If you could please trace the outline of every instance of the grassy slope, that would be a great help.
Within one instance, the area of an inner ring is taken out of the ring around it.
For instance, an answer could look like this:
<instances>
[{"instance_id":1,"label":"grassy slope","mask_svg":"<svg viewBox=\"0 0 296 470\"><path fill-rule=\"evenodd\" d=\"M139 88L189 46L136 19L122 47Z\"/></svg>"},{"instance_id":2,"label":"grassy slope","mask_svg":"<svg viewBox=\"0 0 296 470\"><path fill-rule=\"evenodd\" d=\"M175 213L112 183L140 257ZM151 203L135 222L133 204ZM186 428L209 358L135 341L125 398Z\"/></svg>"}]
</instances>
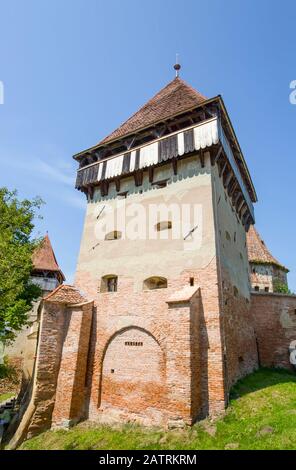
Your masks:
<instances>
[{"instance_id":1,"label":"grassy slope","mask_svg":"<svg viewBox=\"0 0 296 470\"><path fill-rule=\"evenodd\" d=\"M0 394L0 405L3 401L4 402L15 395L15 394L11 392L12 393L6 393Z\"/></svg>"},{"instance_id":2,"label":"grassy slope","mask_svg":"<svg viewBox=\"0 0 296 470\"><path fill-rule=\"evenodd\" d=\"M82 423L68 431L49 431L23 443L22 449L134 449L223 449L228 448L251 449L296 449L296 375L284 371L267 370L261 369L238 383L233 389L231 403L224 417L214 422L207 420L195 425L191 429L165 431L158 429L152 429L131 425L112 427L100 426L94 427L86 423Z\"/></svg>"}]
</instances>

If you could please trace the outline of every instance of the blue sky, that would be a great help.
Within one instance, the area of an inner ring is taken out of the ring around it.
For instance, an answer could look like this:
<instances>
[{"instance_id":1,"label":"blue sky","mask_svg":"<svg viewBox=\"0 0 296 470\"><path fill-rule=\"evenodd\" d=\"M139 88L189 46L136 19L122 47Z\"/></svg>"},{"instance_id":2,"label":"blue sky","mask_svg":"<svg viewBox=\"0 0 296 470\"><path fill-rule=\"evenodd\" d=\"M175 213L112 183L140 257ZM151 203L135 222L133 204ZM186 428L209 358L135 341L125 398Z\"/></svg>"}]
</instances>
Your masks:
<instances>
[{"instance_id":1,"label":"blue sky","mask_svg":"<svg viewBox=\"0 0 296 470\"><path fill-rule=\"evenodd\" d=\"M0 185L17 188L21 197L41 196L47 204L42 209L43 220L37 222L36 229L41 236L48 230L60 265L71 283L75 271L86 204L84 195L74 190L76 164L71 155L93 145L116 127L174 77L173 66L176 51L181 55L181 77L208 97L222 94L249 167L259 198L255 208L258 229L275 256L292 270L289 276L291 288L296 291L295 216L296 163L295 154L296 106L289 102L289 83L296 78L295 55L295 29L296 3L292 1L273 2L269 1L195 0L105 0L0 0L0 80L4 85L4 104L0 104Z\"/></svg>"}]
</instances>

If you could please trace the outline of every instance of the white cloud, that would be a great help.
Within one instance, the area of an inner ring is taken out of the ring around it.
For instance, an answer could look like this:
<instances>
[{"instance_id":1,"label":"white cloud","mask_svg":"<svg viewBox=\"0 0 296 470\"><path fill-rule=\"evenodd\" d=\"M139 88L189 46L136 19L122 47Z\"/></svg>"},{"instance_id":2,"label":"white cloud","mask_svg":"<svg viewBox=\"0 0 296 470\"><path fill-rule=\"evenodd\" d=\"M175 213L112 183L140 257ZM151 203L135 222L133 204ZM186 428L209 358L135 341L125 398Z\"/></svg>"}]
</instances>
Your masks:
<instances>
[{"instance_id":1,"label":"white cloud","mask_svg":"<svg viewBox=\"0 0 296 470\"><path fill-rule=\"evenodd\" d=\"M40 160L36 162L35 171L39 172L41 176L43 176L46 178L63 183L72 187L74 186L75 179L75 175L72 175L73 171L67 171L63 170L58 167L50 165L47 163L41 160ZM34 172L34 167L33 170Z\"/></svg>"},{"instance_id":2,"label":"white cloud","mask_svg":"<svg viewBox=\"0 0 296 470\"><path fill-rule=\"evenodd\" d=\"M44 190L50 198L56 199L60 202L79 210L85 210L86 205L85 196L74 190L76 173L75 168L75 163L70 160L62 157L56 149L55 157L48 151L46 157L41 159L34 156L22 155L17 154L8 159L4 158L4 152L0 152L0 159L2 168L13 169L13 174L21 178L21 182L25 175L30 177L30 181L33 187L35 181L36 187L44 186ZM44 185L42 181L49 181L53 183ZM46 193L43 199L48 200Z\"/></svg>"}]
</instances>

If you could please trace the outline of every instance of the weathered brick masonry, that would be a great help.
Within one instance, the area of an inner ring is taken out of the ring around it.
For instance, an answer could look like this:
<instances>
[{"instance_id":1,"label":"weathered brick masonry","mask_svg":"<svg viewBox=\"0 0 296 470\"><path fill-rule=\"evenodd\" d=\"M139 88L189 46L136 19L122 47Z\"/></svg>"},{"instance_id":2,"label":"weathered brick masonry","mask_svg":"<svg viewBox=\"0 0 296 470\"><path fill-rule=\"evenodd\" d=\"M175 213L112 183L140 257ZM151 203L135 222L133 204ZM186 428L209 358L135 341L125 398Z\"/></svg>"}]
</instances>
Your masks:
<instances>
[{"instance_id":1,"label":"weathered brick masonry","mask_svg":"<svg viewBox=\"0 0 296 470\"><path fill-rule=\"evenodd\" d=\"M251 295L246 234L254 222L253 204L256 200L256 194L242 154L220 97L208 100L177 78L161 91L117 131L95 147L75 156L80 166L76 187L87 194L88 203L74 287L66 286L57 289L44 301L37 362L34 399L35 411L29 427L29 435L49 427L67 426L86 418L100 422L137 422L147 425L175 426L194 423L198 419L219 413L227 406L230 388L240 378L262 365L290 367L288 348L296 333L296 297L267 294ZM133 227L133 234L143 229L149 237L127 237L117 221L103 238L98 236L98 226L108 214L134 213L136 204L145 215ZM145 218L151 207L173 207L191 207L196 215L194 222L179 214L174 220L170 209L151 223ZM261 251L265 258L263 262L277 263L260 244L254 251L256 264ZM185 223L178 238L170 235L181 220Z\"/></svg>"},{"instance_id":2,"label":"weathered brick masonry","mask_svg":"<svg viewBox=\"0 0 296 470\"><path fill-rule=\"evenodd\" d=\"M280 367L295 369L290 362L289 355L289 347L292 341L296 341L296 295L290 295L271 293L252 293L252 312L258 345L259 365L266 367Z\"/></svg>"},{"instance_id":3,"label":"weathered brick masonry","mask_svg":"<svg viewBox=\"0 0 296 470\"><path fill-rule=\"evenodd\" d=\"M86 366L90 332L93 310L93 303L85 300L73 287L61 286L48 296L43 305L38 349L36 362L35 381L32 397L34 412L28 428L28 437L48 428L55 424L67 426L75 422L84 416Z\"/></svg>"}]
</instances>

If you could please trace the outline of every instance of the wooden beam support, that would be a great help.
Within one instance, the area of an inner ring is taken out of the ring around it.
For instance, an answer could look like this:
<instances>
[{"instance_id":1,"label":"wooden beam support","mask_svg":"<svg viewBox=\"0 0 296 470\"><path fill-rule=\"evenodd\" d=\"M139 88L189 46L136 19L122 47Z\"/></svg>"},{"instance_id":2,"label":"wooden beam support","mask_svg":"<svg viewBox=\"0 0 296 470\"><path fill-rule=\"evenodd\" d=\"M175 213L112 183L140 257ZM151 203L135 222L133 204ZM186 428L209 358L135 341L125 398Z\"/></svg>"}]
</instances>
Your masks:
<instances>
[{"instance_id":1,"label":"wooden beam support","mask_svg":"<svg viewBox=\"0 0 296 470\"><path fill-rule=\"evenodd\" d=\"M218 161L222 153L222 146L220 146L215 155L211 156L211 163L213 167Z\"/></svg>"},{"instance_id":2,"label":"wooden beam support","mask_svg":"<svg viewBox=\"0 0 296 470\"><path fill-rule=\"evenodd\" d=\"M159 125L158 125L151 129L151 132L150 130L152 137L153 137L157 139L162 137L163 136L165 132L167 127L166 124L161 125L160 123Z\"/></svg>"},{"instance_id":3,"label":"wooden beam support","mask_svg":"<svg viewBox=\"0 0 296 470\"><path fill-rule=\"evenodd\" d=\"M249 218L249 212L247 209L242 217L242 222L245 227Z\"/></svg>"},{"instance_id":4,"label":"wooden beam support","mask_svg":"<svg viewBox=\"0 0 296 470\"><path fill-rule=\"evenodd\" d=\"M229 184L233 177L233 172L232 174L231 170L225 179L224 183L223 181L224 188L227 188Z\"/></svg>"},{"instance_id":5,"label":"wooden beam support","mask_svg":"<svg viewBox=\"0 0 296 470\"><path fill-rule=\"evenodd\" d=\"M175 158L172 159L172 164L173 170L175 177L178 173L178 160Z\"/></svg>"},{"instance_id":6,"label":"wooden beam support","mask_svg":"<svg viewBox=\"0 0 296 470\"><path fill-rule=\"evenodd\" d=\"M224 172L227 166L227 162L226 160L223 167L220 167L219 176L219 177L223 177Z\"/></svg>"},{"instance_id":7,"label":"wooden beam support","mask_svg":"<svg viewBox=\"0 0 296 470\"><path fill-rule=\"evenodd\" d=\"M236 180L234 179L233 183L230 187L229 185L229 189L228 193L229 197L233 197L232 196L237 188L238 186L238 184Z\"/></svg>"},{"instance_id":8,"label":"wooden beam support","mask_svg":"<svg viewBox=\"0 0 296 470\"><path fill-rule=\"evenodd\" d=\"M123 141L123 145L125 146L127 150L130 150L135 140L136 136L134 136L130 137L130 138Z\"/></svg>"},{"instance_id":9,"label":"wooden beam support","mask_svg":"<svg viewBox=\"0 0 296 470\"><path fill-rule=\"evenodd\" d=\"M205 164L204 159L204 155L203 150L200 150L199 155L201 163L201 167L204 168Z\"/></svg>"},{"instance_id":10,"label":"wooden beam support","mask_svg":"<svg viewBox=\"0 0 296 470\"><path fill-rule=\"evenodd\" d=\"M142 185L143 179L143 171L139 170L141 171L136 171L134 174L134 178L135 184L137 187Z\"/></svg>"},{"instance_id":11,"label":"wooden beam support","mask_svg":"<svg viewBox=\"0 0 296 470\"><path fill-rule=\"evenodd\" d=\"M248 215L248 209L247 204L244 204L240 211L240 216L243 223L244 220L247 213Z\"/></svg>"},{"instance_id":12,"label":"wooden beam support","mask_svg":"<svg viewBox=\"0 0 296 470\"><path fill-rule=\"evenodd\" d=\"M235 196L234 195L233 202L234 205L237 209L237 204L239 200L242 195L241 191L239 190Z\"/></svg>"},{"instance_id":13,"label":"wooden beam support","mask_svg":"<svg viewBox=\"0 0 296 470\"><path fill-rule=\"evenodd\" d=\"M87 195L89 200L91 201L93 198L94 191L94 187L93 186L89 186L87 189Z\"/></svg>"},{"instance_id":14,"label":"wooden beam support","mask_svg":"<svg viewBox=\"0 0 296 470\"><path fill-rule=\"evenodd\" d=\"M237 211L239 214L242 208L245 203L245 201L243 197L242 199L238 205L237 207Z\"/></svg>"},{"instance_id":15,"label":"wooden beam support","mask_svg":"<svg viewBox=\"0 0 296 470\"><path fill-rule=\"evenodd\" d=\"M149 179L149 183L153 183L154 175L154 167L152 166L151 165L148 169Z\"/></svg>"},{"instance_id":16,"label":"wooden beam support","mask_svg":"<svg viewBox=\"0 0 296 470\"><path fill-rule=\"evenodd\" d=\"M118 192L120 192L121 182L120 178L116 178L115 181L115 185L117 193Z\"/></svg>"},{"instance_id":17,"label":"wooden beam support","mask_svg":"<svg viewBox=\"0 0 296 470\"><path fill-rule=\"evenodd\" d=\"M102 181L100 187L102 197L103 196L107 196L109 191L109 182L105 181Z\"/></svg>"}]
</instances>

